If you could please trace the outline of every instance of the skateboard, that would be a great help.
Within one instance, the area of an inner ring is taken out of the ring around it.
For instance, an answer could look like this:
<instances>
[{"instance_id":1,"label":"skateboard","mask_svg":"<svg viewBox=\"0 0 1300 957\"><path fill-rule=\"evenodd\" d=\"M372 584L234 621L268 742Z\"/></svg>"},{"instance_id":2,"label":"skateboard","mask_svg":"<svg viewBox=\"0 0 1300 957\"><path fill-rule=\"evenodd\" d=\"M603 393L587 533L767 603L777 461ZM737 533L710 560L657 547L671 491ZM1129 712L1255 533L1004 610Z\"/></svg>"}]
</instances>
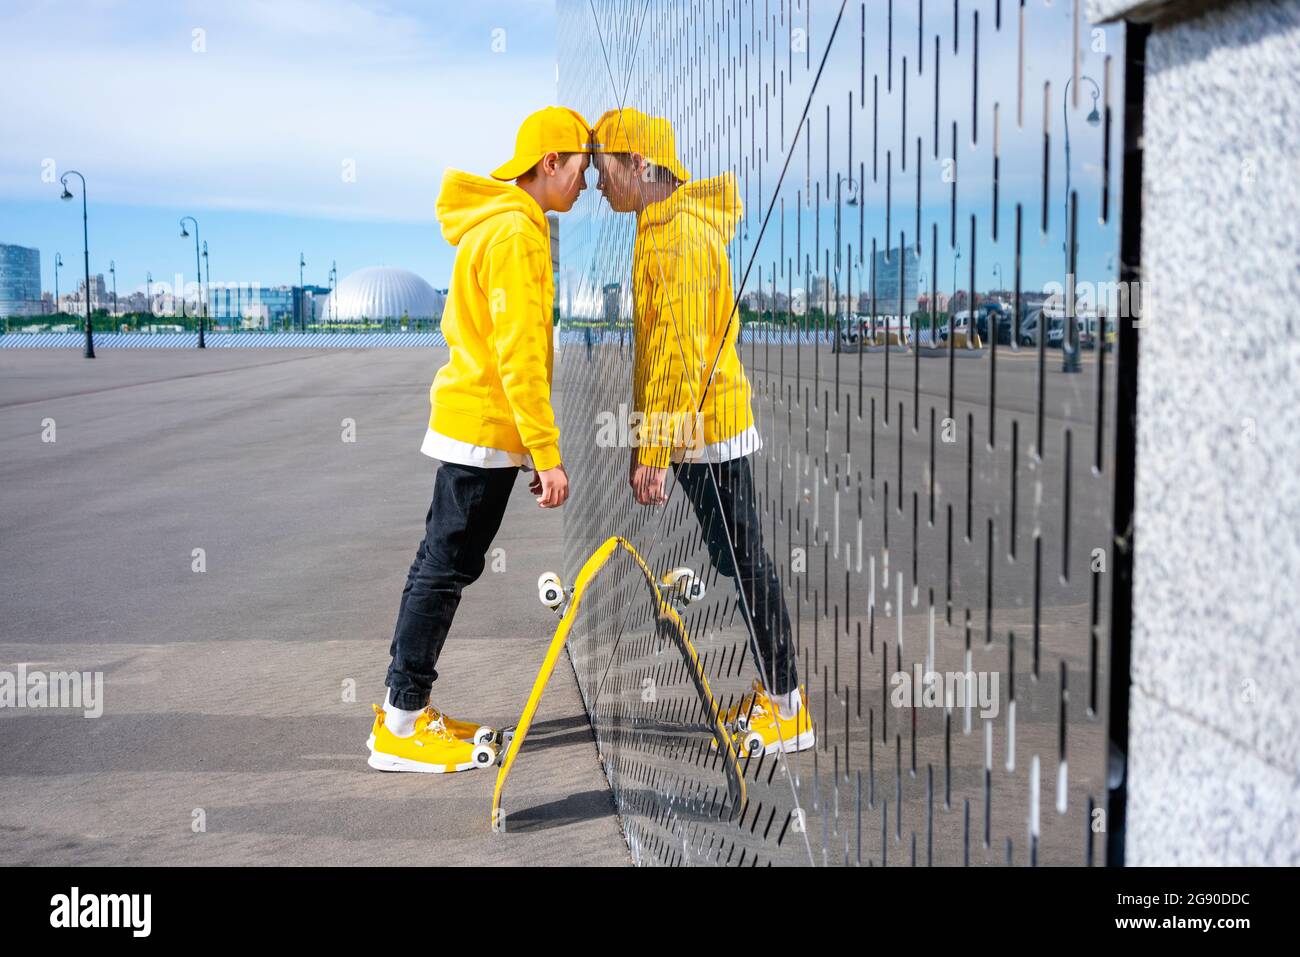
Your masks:
<instances>
[{"instance_id":1,"label":"skateboard","mask_svg":"<svg viewBox=\"0 0 1300 957\"><path fill-rule=\"evenodd\" d=\"M678 647L711 725L710 729L724 760L730 799L729 817L733 818L745 804L745 785L729 730L723 722L720 708L713 696L700 661L675 606L701 600L704 596L704 584L692 569L677 567L658 580L633 545L617 535L606 540L584 563L571 590L566 588L555 572L544 573L538 580L538 596L542 603L560 613L561 618L517 725L500 731L499 770L493 793L490 823L494 831L505 830L499 811L503 789L513 763L522 746L544 691L566 643L587 587L613 556L620 551L627 552L642 575L653 599L659 621Z\"/></svg>"}]
</instances>

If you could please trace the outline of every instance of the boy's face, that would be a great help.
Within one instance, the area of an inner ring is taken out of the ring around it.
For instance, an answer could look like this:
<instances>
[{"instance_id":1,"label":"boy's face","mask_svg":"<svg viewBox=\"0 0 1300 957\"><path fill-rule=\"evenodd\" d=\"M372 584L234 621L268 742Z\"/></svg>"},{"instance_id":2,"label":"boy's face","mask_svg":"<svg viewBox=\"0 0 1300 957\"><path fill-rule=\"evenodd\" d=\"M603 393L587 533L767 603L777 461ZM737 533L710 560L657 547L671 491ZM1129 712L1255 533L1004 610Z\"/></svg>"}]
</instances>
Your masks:
<instances>
[{"instance_id":1,"label":"boy's face","mask_svg":"<svg viewBox=\"0 0 1300 957\"><path fill-rule=\"evenodd\" d=\"M638 171L639 154L621 154L597 153L594 158L599 174L597 187L613 211L623 213L641 210L644 203Z\"/></svg>"},{"instance_id":2,"label":"boy's face","mask_svg":"<svg viewBox=\"0 0 1300 957\"><path fill-rule=\"evenodd\" d=\"M586 187L585 174L590 162L588 154L581 153L571 155L563 159L557 164L555 177L552 186L553 191L552 208L559 212L568 212L576 202L580 194Z\"/></svg>"}]
</instances>

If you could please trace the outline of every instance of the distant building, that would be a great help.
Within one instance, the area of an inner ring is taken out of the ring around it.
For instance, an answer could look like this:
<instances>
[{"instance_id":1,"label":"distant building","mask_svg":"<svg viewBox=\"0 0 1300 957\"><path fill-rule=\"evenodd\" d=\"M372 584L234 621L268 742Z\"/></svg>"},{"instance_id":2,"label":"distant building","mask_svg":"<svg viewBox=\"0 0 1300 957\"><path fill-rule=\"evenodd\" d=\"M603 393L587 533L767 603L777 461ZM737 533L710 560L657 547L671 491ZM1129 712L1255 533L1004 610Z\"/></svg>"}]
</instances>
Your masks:
<instances>
[{"instance_id":1,"label":"distant building","mask_svg":"<svg viewBox=\"0 0 1300 957\"><path fill-rule=\"evenodd\" d=\"M559 217L553 213L547 215L549 230L553 279L558 277L560 261L560 224Z\"/></svg>"},{"instance_id":2,"label":"distant building","mask_svg":"<svg viewBox=\"0 0 1300 957\"><path fill-rule=\"evenodd\" d=\"M91 293L90 300L92 309L100 307L108 302L109 296L103 274L96 274L91 277ZM78 285L75 295L76 300L84 305L85 301L86 283L84 278Z\"/></svg>"},{"instance_id":3,"label":"distant building","mask_svg":"<svg viewBox=\"0 0 1300 957\"><path fill-rule=\"evenodd\" d=\"M368 267L353 273L339 282L335 293L324 297L320 313L331 321L348 322L365 321L374 322L436 319L440 317L444 299L421 277L407 270L393 267Z\"/></svg>"},{"instance_id":4,"label":"distant building","mask_svg":"<svg viewBox=\"0 0 1300 957\"><path fill-rule=\"evenodd\" d=\"M322 318L324 311L328 306L328 297L331 291L328 286L324 287L307 284L300 289L300 295L304 300L302 307L302 314L307 317L308 321L315 322Z\"/></svg>"},{"instance_id":5,"label":"distant building","mask_svg":"<svg viewBox=\"0 0 1300 957\"><path fill-rule=\"evenodd\" d=\"M8 244L0 244L0 316L23 316L38 315L43 312L40 271L40 255L38 249Z\"/></svg>"},{"instance_id":6,"label":"distant building","mask_svg":"<svg viewBox=\"0 0 1300 957\"><path fill-rule=\"evenodd\" d=\"M807 312L808 306L807 295L804 289L800 288L793 288L790 295L789 311L791 315L798 316L804 316Z\"/></svg>"},{"instance_id":7,"label":"distant building","mask_svg":"<svg viewBox=\"0 0 1300 957\"><path fill-rule=\"evenodd\" d=\"M940 291L920 295L917 301L917 307L920 311L927 312L933 311L937 313L946 312L947 310L949 298L948 294Z\"/></svg>"},{"instance_id":8,"label":"distant building","mask_svg":"<svg viewBox=\"0 0 1300 957\"><path fill-rule=\"evenodd\" d=\"M148 301L144 291L136 291L123 294L119 297L119 310L125 313L142 313L148 311Z\"/></svg>"},{"instance_id":9,"label":"distant building","mask_svg":"<svg viewBox=\"0 0 1300 957\"><path fill-rule=\"evenodd\" d=\"M875 291L875 313L894 315L899 314L900 288L900 266L902 270L902 283L903 315L908 315L917 310L919 259L913 246L903 247L901 258L899 249L895 247L885 252L877 251L874 261Z\"/></svg>"},{"instance_id":10,"label":"distant building","mask_svg":"<svg viewBox=\"0 0 1300 957\"><path fill-rule=\"evenodd\" d=\"M619 319L621 303L621 283L616 282L606 284L602 287L603 301L603 313L604 321L611 326L615 325Z\"/></svg>"},{"instance_id":11,"label":"distant building","mask_svg":"<svg viewBox=\"0 0 1300 957\"><path fill-rule=\"evenodd\" d=\"M806 304L809 308L825 308L827 304L827 298L829 294L829 287L828 280L824 277L815 274L810 277L807 289Z\"/></svg>"},{"instance_id":12,"label":"distant building","mask_svg":"<svg viewBox=\"0 0 1300 957\"><path fill-rule=\"evenodd\" d=\"M208 291L209 300L208 317L212 320L221 320L223 324L231 320L239 320L241 324L262 328L273 328L293 321L297 302L297 287L288 285L266 286L255 283L222 283L214 282L209 284Z\"/></svg>"}]
</instances>

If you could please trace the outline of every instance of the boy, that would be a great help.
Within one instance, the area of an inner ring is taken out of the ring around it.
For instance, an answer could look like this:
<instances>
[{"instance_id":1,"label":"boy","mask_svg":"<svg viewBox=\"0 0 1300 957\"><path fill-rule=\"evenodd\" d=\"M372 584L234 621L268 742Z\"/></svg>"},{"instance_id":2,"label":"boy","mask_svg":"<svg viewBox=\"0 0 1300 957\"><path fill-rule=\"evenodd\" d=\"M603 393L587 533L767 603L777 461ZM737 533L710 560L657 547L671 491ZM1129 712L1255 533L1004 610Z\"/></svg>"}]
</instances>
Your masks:
<instances>
[{"instance_id":1,"label":"boy","mask_svg":"<svg viewBox=\"0 0 1300 957\"><path fill-rule=\"evenodd\" d=\"M464 770L491 763L492 753L480 744L492 730L451 718L429 704L436 663L464 589L480 576L519 469L536 470L529 487L542 508L560 507L568 497L568 479L560 459L559 433L551 403L553 285L547 212L568 212L585 186L590 131L584 118L572 110L551 106L527 117L518 133L514 157L485 178L454 170L445 172L436 210L444 237L457 249L442 325L451 357L437 373L430 390L431 414L422 452L439 460L425 533L402 592L387 677L388 694L383 708L376 706L368 764L380 770L441 773Z\"/></svg>"},{"instance_id":2,"label":"boy","mask_svg":"<svg viewBox=\"0 0 1300 957\"><path fill-rule=\"evenodd\" d=\"M760 681L725 718L761 735L763 752L804 750L816 744L812 721L802 699L792 647L790 621L775 566L763 547L749 455L761 448L751 409L750 388L736 350L737 331L727 247L742 213L732 173L695 183L677 158L670 122L629 108L605 113L594 132L593 157L599 172L598 188L614 212L635 212L638 222L633 252L635 409L649 425L634 447L628 477L638 504L662 504L669 465L687 495L706 538L711 562L721 575L735 578L744 598L742 608L757 644Z\"/></svg>"}]
</instances>

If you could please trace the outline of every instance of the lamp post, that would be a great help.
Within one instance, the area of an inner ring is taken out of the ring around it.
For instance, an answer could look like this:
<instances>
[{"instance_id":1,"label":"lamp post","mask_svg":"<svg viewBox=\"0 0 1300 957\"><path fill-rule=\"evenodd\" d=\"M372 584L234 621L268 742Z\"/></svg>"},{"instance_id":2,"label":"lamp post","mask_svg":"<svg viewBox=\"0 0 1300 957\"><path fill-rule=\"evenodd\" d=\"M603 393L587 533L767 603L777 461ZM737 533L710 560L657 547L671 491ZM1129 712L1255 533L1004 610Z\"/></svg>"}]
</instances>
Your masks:
<instances>
[{"instance_id":1,"label":"lamp post","mask_svg":"<svg viewBox=\"0 0 1300 957\"><path fill-rule=\"evenodd\" d=\"M953 265L953 293L949 305L948 336L955 335L955 312L957 289L957 264L961 257L961 248L960 243L955 243L955 253Z\"/></svg>"},{"instance_id":2,"label":"lamp post","mask_svg":"<svg viewBox=\"0 0 1300 957\"><path fill-rule=\"evenodd\" d=\"M194 224L194 231L196 262L196 281L199 286L200 303L198 348L205 349L205 330L206 302L203 302L203 274L201 268L201 255L199 235L199 227L196 219L190 215L181 218L180 223L182 227L181 238L187 238L189 234L185 226L187 220ZM184 298L182 289L182 300Z\"/></svg>"},{"instance_id":3,"label":"lamp post","mask_svg":"<svg viewBox=\"0 0 1300 957\"><path fill-rule=\"evenodd\" d=\"M54 311L56 315L60 312L59 303L59 270L63 264L60 253L56 252L56 257L54 265L54 282L55 286Z\"/></svg>"},{"instance_id":4,"label":"lamp post","mask_svg":"<svg viewBox=\"0 0 1300 957\"><path fill-rule=\"evenodd\" d=\"M1063 244L1067 276L1066 293L1073 300L1075 279L1068 274L1074 267L1071 252L1071 235L1076 226L1072 221L1071 208L1071 170L1069 124L1069 93L1073 76L1067 81L1063 94L1063 114L1065 157L1065 239ZM1063 332L1062 342L1063 358L1062 371L1067 373L1082 372L1077 325L1074 314L1075 302L1064 303L1066 327ZM1094 128L1101 123L1097 105L1100 95L1100 89L1094 79L1082 74L1079 79L1086 80L1092 87L1093 106L1085 121Z\"/></svg>"},{"instance_id":5,"label":"lamp post","mask_svg":"<svg viewBox=\"0 0 1300 957\"><path fill-rule=\"evenodd\" d=\"M90 302L90 283L88 245L88 218L86 194L86 183L83 175L74 170L69 170L59 179L64 190L60 197L64 200L70 200L74 197L69 190L67 184L68 177L74 175L80 179L81 183L83 202L83 248L85 272L85 293L86 297L85 320L85 345L83 357L88 358L95 358L92 329Z\"/></svg>"},{"instance_id":6,"label":"lamp post","mask_svg":"<svg viewBox=\"0 0 1300 957\"><path fill-rule=\"evenodd\" d=\"M202 258L204 270L203 281L203 288L204 307L207 308L210 295L210 272L207 240L202 242Z\"/></svg>"},{"instance_id":7,"label":"lamp post","mask_svg":"<svg viewBox=\"0 0 1300 957\"><path fill-rule=\"evenodd\" d=\"M918 297L917 308L919 312L919 299L922 294L926 294L928 311L933 315L933 296L926 293L926 285L928 281L928 275L924 270L919 270L917 278L918 280ZM914 346L919 344L919 319L918 322L918 330L916 334L917 341ZM930 333L933 337L933 331L931 327Z\"/></svg>"},{"instance_id":8,"label":"lamp post","mask_svg":"<svg viewBox=\"0 0 1300 957\"><path fill-rule=\"evenodd\" d=\"M115 261L110 259L110 273L112 281L113 309L113 316L116 318L118 312L116 286Z\"/></svg>"},{"instance_id":9,"label":"lamp post","mask_svg":"<svg viewBox=\"0 0 1300 957\"><path fill-rule=\"evenodd\" d=\"M337 317L336 301L337 297L337 270L336 261L332 261L329 277L331 291L330 298L330 317L331 321L336 321Z\"/></svg>"},{"instance_id":10,"label":"lamp post","mask_svg":"<svg viewBox=\"0 0 1300 957\"><path fill-rule=\"evenodd\" d=\"M146 276L146 300L147 310L152 320L154 313L151 291L151 285L152 279L151 272L147 271Z\"/></svg>"},{"instance_id":11,"label":"lamp post","mask_svg":"<svg viewBox=\"0 0 1300 957\"><path fill-rule=\"evenodd\" d=\"M299 264L300 274L300 282L298 292L298 315L300 330L305 333L305 318L304 314L305 294L303 279L303 270L305 266L305 260L304 255L300 250L300 260Z\"/></svg>"}]
</instances>

